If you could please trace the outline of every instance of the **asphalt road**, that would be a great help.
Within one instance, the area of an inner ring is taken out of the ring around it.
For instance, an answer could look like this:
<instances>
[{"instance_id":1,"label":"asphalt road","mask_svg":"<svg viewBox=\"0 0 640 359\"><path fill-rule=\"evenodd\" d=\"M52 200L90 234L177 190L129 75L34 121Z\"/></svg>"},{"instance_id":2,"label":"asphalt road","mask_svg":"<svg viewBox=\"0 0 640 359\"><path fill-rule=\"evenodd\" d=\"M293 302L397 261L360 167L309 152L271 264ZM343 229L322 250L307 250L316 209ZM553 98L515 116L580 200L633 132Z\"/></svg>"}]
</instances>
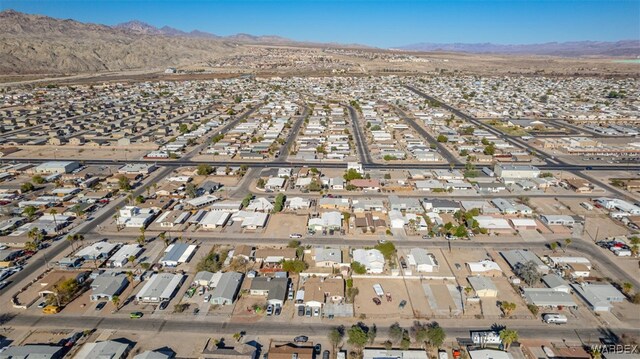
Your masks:
<instances>
[{"instance_id":1,"label":"asphalt road","mask_svg":"<svg viewBox=\"0 0 640 359\"><path fill-rule=\"evenodd\" d=\"M187 314L184 318L159 319L151 318L131 319L127 317L100 317L60 315L52 316L20 315L9 320L4 326L11 327L77 329L123 330L141 332L168 333L204 333L229 334L245 331L247 335L289 335L293 337L300 335L306 335L310 337L325 337L330 329L343 323L336 321L335 323L325 322L302 323L298 321L293 321L284 325L273 323L267 320L255 323L237 323L190 320ZM640 330L623 328L587 328L569 325L559 326L553 326L540 323L528 323L508 322L508 328L517 330L520 337L530 339L553 339L558 340L562 338L569 340L597 341L597 338L605 336L608 332L623 333L633 336L640 334ZM469 337L470 331L479 330L486 330L487 326L462 325L458 320L442 320L439 325L446 331L448 338ZM377 329L378 337L388 337L388 326L379 325ZM398 321L406 328L412 326L414 319ZM373 324L364 319L365 324Z\"/></svg>"},{"instance_id":2,"label":"asphalt road","mask_svg":"<svg viewBox=\"0 0 640 359\"><path fill-rule=\"evenodd\" d=\"M247 118L263 105L261 103L246 111L229 122L220 129L209 134L205 140L202 144L198 145L192 150L188 153L182 156L181 160L188 161L196 155L200 154L210 143L209 139L215 135L220 134L226 134L230 130L236 126L239 122Z\"/></svg>"},{"instance_id":3,"label":"asphalt road","mask_svg":"<svg viewBox=\"0 0 640 359\"><path fill-rule=\"evenodd\" d=\"M24 163L40 163L52 161L80 161L86 165L122 165L130 163L152 163L162 166L172 167L195 166L202 164L207 164L214 167L232 165L238 166L243 165L259 168L279 168L283 166L292 166L296 167L309 166L320 168L347 168L347 163L323 162L291 161L282 160L270 162L240 161L203 161L177 160L127 160L85 159L75 157L71 158L58 157L54 158L24 159L22 158L6 158L0 161L1 164ZM418 168L423 169L449 169L450 165L438 164L399 164L369 163L362 166L367 169L414 169ZM640 164L635 164L631 165L595 165L589 166L589 171L640 171ZM569 171L577 171L586 170L586 166L581 165L559 164L536 165L540 169L546 171L564 170ZM453 167L459 169L464 169L464 164L458 164Z\"/></svg>"},{"instance_id":4,"label":"asphalt road","mask_svg":"<svg viewBox=\"0 0 640 359\"><path fill-rule=\"evenodd\" d=\"M345 106L348 110L351 121L353 126L354 132L354 137L359 155L361 163L365 166L369 166L373 164L370 153L367 147L366 137L364 139L364 133L361 127L358 114L356 110L352 106L346 105Z\"/></svg>"},{"instance_id":5,"label":"asphalt road","mask_svg":"<svg viewBox=\"0 0 640 359\"><path fill-rule=\"evenodd\" d=\"M288 158L289 154L294 142L298 135L302 124L307 116L308 116L310 112L310 108L304 105L304 109L302 114L296 118L295 122L290 131L286 142L281 148L277 156L282 160L286 160Z\"/></svg>"},{"instance_id":6,"label":"asphalt road","mask_svg":"<svg viewBox=\"0 0 640 359\"><path fill-rule=\"evenodd\" d=\"M397 106L393 106L398 114L402 117L404 121L410 125L414 130L424 138L425 138L431 143L435 144L439 150L440 155L450 164L463 164L456 156L452 154L446 146L439 142L430 134L421 126L413 119L409 117L406 113Z\"/></svg>"}]
</instances>

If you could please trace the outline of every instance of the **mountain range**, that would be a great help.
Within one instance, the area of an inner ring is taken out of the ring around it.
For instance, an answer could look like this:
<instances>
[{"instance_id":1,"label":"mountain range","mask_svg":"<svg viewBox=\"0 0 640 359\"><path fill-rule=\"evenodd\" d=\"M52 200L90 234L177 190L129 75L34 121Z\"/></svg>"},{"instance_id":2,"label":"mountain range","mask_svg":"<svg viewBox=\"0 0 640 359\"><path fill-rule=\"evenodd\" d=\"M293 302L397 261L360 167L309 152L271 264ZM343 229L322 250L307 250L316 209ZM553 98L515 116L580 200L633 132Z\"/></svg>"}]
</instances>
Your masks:
<instances>
[{"instance_id":1,"label":"mountain range","mask_svg":"<svg viewBox=\"0 0 640 359\"><path fill-rule=\"evenodd\" d=\"M196 66L206 67L219 59L245 55L255 56L255 45L263 45L325 48L330 47L365 48L369 51L389 51L355 44L345 44L300 42L277 36L260 36L245 34L222 36L196 30L188 32L166 26L160 28L135 20L113 26L81 22L70 19L58 19L39 15L27 14L11 10L0 11L0 75L42 74L57 75L132 70L161 70L167 67ZM464 44L436 44L424 43L402 46L395 50L408 51L486 53L527 55L580 56L640 56L640 41L600 42L585 42L552 43L528 45ZM349 60L355 62L360 61L357 55Z\"/></svg>"},{"instance_id":2,"label":"mountain range","mask_svg":"<svg viewBox=\"0 0 640 359\"><path fill-rule=\"evenodd\" d=\"M228 41L252 43L266 43L270 44L283 43L294 43L295 41L282 37L271 35L259 36L241 33L228 36L222 36L198 30L187 32L167 26L159 28L141 21L134 20L116 25L112 28L135 32L148 35L174 36L181 37L203 38L214 39L219 39Z\"/></svg>"},{"instance_id":3,"label":"mountain range","mask_svg":"<svg viewBox=\"0 0 640 359\"><path fill-rule=\"evenodd\" d=\"M623 40L614 42L583 41L567 42L554 42L534 44L511 45L507 45L488 43L453 43L449 44L429 43L420 43L409 45L401 46L396 49L401 50L427 52L459 52L481 54L504 54L527 55L541 55L571 57L590 56L640 56L640 40Z\"/></svg>"}]
</instances>

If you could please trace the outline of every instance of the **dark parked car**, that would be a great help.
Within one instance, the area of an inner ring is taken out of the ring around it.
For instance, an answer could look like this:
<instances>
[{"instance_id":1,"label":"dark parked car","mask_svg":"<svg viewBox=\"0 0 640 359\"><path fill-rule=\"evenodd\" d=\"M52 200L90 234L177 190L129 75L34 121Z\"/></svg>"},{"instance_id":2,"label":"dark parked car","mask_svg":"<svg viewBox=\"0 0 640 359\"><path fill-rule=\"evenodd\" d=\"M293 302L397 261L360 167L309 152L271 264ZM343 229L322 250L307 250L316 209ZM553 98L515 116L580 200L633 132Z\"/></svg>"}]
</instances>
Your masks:
<instances>
[{"instance_id":1,"label":"dark parked car","mask_svg":"<svg viewBox=\"0 0 640 359\"><path fill-rule=\"evenodd\" d=\"M320 354L322 350L322 348L321 344L316 344L314 347L314 349L316 354Z\"/></svg>"},{"instance_id":2,"label":"dark parked car","mask_svg":"<svg viewBox=\"0 0 640 359\"><path fill-rule=\"evenodd\" d=\"M401 309L405 307L407 303L407 301L406 300L402 300L399 304L399 308Z\"/></svg>"},{"instance_id":3,"label":"dark parked car","mask_svg":"<svg viewBox=\"0 0 640 359\"><path fill-rule=\"evenodd\" d=\"M308 337L306 336L298 336L294 338L294 342L299 343L303 343L308 341Z\"/></svg>"},{"instance_id":4,"label":"dark parked car","mask_svg":"<svg viewBox=\"0 0 640 359\"><path fill-rule=\"evenodd\" d=\"M304 316L305 312L305 310L304 306L300 305L299 307L298 305L298 316Z\"/></svg>"},{"instance_id":5,"label":"dark parked car","mask_svg":"<svg viewBox=\"0 0 640 359\"><path fill-rule=\"evenodd\" d=\"M101 310L106 306L107 302L103 301L103 302L98 303L96 307L96 310Z\"/></svg>"},{"instance_id":6,"label":"dark parked car","mask_svg":"<svg viewBox=\"0 0 640 359\"><path fill-rule=\"evenodd\" d=\"M329 359L330 357L330 352L327 350L326 349L323 353L323 355L322 359Z\"/></svg>"},{"instance_id":7,"label":"dark parked car","mask_svg":"<svg viewBox=\"0 0 640 359\"><path fill-rule=\"evenodd\" d=\"M372 299L375 304L377 305L381 305L381 300L379 298L375 297L372 298Z\"/></svg>"}]
</instances>

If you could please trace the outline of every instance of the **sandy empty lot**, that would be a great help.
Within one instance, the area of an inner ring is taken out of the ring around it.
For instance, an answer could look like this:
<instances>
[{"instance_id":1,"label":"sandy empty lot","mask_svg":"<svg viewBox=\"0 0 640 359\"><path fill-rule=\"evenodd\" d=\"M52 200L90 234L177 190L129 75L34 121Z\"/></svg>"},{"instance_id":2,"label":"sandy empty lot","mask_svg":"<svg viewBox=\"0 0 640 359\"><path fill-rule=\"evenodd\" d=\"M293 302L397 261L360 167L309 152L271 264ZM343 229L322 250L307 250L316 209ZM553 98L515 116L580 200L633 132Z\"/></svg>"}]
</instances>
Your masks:
<instances>
[{"instance_id":1,"label":"sandy empty lot","mask_svg":"<svg viewBox=\"0 0 640 359\"><path fill-rule=\"evenodd\" d=\"M293 233L299 233L304 235L307 231L307 215L300 215L284 213L277 213L279 214L271 215L264 235L268 237L287 237Z\"/></svg>"},{"instance_id":2,"label":"sandy empty lot","mask_svg":"<svg viewBox=\"0 0 640 359\"><path fill-rule=\"evenodd\" d=\"M368 318L396 318L399 316L412 316L407 289L407 285L402 277L381 279L375 278L354 278L354 287L359 288L359 294L356 296L354 306L355 316L357 317L363 314ZM392 301L389 303L385 297L380 298L382 305L376 305L371 298L377 297L373 289L373 284L380 284L385 292L391 293ZM403 300L407 300L407 304L404 309L399 309L399 303Z\"/></svg>"}]
</instances>

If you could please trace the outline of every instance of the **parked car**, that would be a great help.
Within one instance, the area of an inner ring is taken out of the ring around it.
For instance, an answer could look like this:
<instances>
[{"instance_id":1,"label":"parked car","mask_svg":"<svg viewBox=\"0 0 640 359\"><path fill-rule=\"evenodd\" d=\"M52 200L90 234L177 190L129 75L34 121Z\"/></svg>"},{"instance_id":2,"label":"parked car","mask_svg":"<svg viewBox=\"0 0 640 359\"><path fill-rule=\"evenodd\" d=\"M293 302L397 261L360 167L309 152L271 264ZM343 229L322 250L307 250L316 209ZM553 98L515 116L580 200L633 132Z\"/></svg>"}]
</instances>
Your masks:
<instances>
[{"instance_id":1,"label":"parked car","mask_svg":"<svg viewBox=\"0 0 640 359\"><path fill-rule=\"evenodd\" d=\"M320 311L319 308L314 308L313 315L313 316L317 316L315 317L319 316Z\"/></svg>"},{"instance_id":2,"label":"parked car","mask_svg":"<svg viewBox=\"0 0 640 359\"><path fill-rule=\"evenodd\" d=\"M311 307L306 307L305 311L305 315L308 317L311 317L312 315L312 311Z\"/></svg>"},{"instance_id":3,"label":"parked car","mask_svg":"<svg viewBox=\"0 0 640 359\"><path fill-rule=\"evenodd\" d=\"M105 307L107 303L106 301L101 301L103 302L99 302L96 306L96 310L101 310Z\"/></svg>"},{"instance_id":4,"label":"parked car","mask_svg":"<svg viewBox=\"0 0 640 359\"><path fill-rule=\"evenodd\" d=\"M207 294L204 298L203 302L209 302L211 298L211 294Z\"/></svg>"},{"instance_id":5,"label":"parked car","mask_svg":"<svg viewBox=\"0 0 640 359\"><path fill-rule=\"evenodd\" d=\"M327 350L326 349L323 353L322 359L329 359L330 357L330 352Z\"/></svg>"},{"instance_id":6,"label":"parked car","mask_svg":"<svg viewBox=\"0 0 640 359\"><path fill-rule=\"evenodd\" d=\"M299 343L304 343L308 341L308 337L306 336L298 336L294 338L294 342Z\"/></svg>"},{"instance_id":7,"label":"parked car","mask_svg":"<svg viewBox=\"0 0 640 359\"><path fill-rule=\"evenodd\" d=\"M137 319L142 317L143 315L143 313L141 312L133 312L131 313L130 314L130 318L133 319Z\"/></svg>"},{"instance_id":8,"label":"parked car","mask_svg":"<svg viewBox=\"0 0 640 359\"><path fill-rule=\"evenodd\" d=\"M159 306L159 310L163 310L166 309L169 303L168 301L165 301L161 302Z\"/></svg>"},{"instance_id":9,"label":"parked car","mask_svg":"<svg viewBox=\"0 0 640 359\"><path fill-rule=\"evenodd\" d=\"M282 308L278 305L275 307L274 314L274 315L279 316L281 313Z\"/></svg>"},{"instance_id":10,"label":"parked car","mask_svg":"<svg viewBox=\"0 0 640 359\"><path fill-rule=\"evenodd\" d=\"M424 235L423 234L422 239L428 240L426 239L430 239L433 237L430 235Z\"/></svg>"},{"instance_id":11,"label":"parked car","mask_svg":"<svg viewBox=\"0 0 640 359\"><path fill-rule=\"evenodd\" d=\"M269 304L266 309L266 314L267 316L271 316L272 315L274 310L274 306L271 304Z\"/></svg>"},{"instance_id":12,"label":"parked car","mask_svg":"<svg viewBox=\"0 0 640 359\"><path fill-rule=\"evenodd\" d=\"M197 315L199 312L200 311L199 308L195 307L197 308L194 308L193 313L193 315Z\"/></svg>"},{"instance_id":13,"label":"parked car","mask_svg":"<svg viewBox=\"0 0 640 359\"><path fill-rule=\"evenodd\" d=\"M402 300L399 304L399 308L402 309L406 306L407 302L406 300Z\"/></svg>"},{"instance_id":14,"label":"parked car","mask_svg":"<svg viewBox=\"0 0 640 359\"><path fill-rule=\"evenodd\" d=\"M289 238L294 239L300 239L302 238L302 234L297 233L293 233L289 235Z\"/></svg>"},{"instance_id":15,"label":"parked car","mask_svg":"<svg viewBox=\"0 0 640 359\"><path fill-rule=\"evenodd\" d=\"M300 305L299 307L298 305L298 316L304 316L305 312L305 310L304 306Z\"/></svg>"},{"instance_id":16,"label":"parked car","mask_svg":"<svg viewBox=\"0 0 640 359\"><path fill-rule=\"evenodd\" d=\"M372 299L375 304L377 305L381 305L381 300L377 297L373 297Z\"/></svg>"},{"instance_id":17,"label":"parked car","mask_svg":"<svg viewBox=\"0 0 640 359\"><path fill-rule=\"evenodd\" d=\"M321 353L322 349L321 343L320 345L319 343L314 346L314 350L316 354L317 355Z\"/></svg>"}]
</instances>

